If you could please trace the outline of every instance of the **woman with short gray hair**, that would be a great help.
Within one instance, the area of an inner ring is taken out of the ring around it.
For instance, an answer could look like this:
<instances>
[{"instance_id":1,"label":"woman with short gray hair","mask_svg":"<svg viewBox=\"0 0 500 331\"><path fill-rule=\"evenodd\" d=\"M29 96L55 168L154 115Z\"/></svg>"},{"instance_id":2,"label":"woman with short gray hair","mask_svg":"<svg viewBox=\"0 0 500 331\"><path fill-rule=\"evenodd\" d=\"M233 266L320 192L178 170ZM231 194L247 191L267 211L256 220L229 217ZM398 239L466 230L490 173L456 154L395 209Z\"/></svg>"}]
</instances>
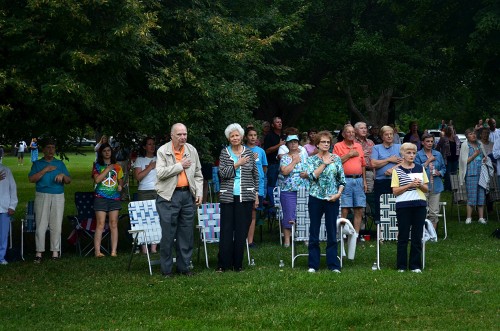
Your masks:
<instances>
[{"instance_id":1,"label":"woman with short gray hair","mask_svg":"<svg viewBox=\"0 0 500 331\"><path fill-rule=\"evenodd\" d=\"M241 271L244 247L252 217L252 209L258 207L259 175L253 152L242 144L244 130L239 124L233 123L226 128L225 135L230 145L222 150L219 159L220 196L219 197L221 213L220 220L219 258L217 272L223 272L227 270Z\"/></svg>"}]
</instances>

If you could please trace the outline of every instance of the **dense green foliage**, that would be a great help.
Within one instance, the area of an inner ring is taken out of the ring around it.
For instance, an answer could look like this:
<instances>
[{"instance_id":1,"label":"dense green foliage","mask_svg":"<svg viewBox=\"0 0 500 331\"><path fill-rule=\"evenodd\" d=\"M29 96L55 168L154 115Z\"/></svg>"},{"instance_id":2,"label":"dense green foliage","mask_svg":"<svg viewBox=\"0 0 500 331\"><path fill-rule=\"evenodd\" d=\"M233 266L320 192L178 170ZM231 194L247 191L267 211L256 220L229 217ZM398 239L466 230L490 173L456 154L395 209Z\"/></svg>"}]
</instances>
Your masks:
<instances>
[{"instance_id":1,"label":"dense green foliage","mask_svg":"<svg viewBox=\"0 0 500 331\"><path fill-rule=\"evenodd\" d=\"M77 0L5 0L0 3L0 122L12 124L2 127L0 143L11 143L21 138L50 135L64 142L71 136L81 136L90 128L98 135L104 132L127 140L145 134L163 137L173 123L180 121L188 124L192 138L206 159L211 159L224 139L222 129L231 122L250 123L280 115L287 125L313 126L334 129L349 119L378 123L397 122L405 128L409 120L418 119L424 127L433 126L442 118L454 120L461 131L482 117L499 115L499 60L500 8L497 1L483 0L473 2L461 0L431 1L354 0L333 1L325 0L231 1Z\"/></svg>"}]
</instances>

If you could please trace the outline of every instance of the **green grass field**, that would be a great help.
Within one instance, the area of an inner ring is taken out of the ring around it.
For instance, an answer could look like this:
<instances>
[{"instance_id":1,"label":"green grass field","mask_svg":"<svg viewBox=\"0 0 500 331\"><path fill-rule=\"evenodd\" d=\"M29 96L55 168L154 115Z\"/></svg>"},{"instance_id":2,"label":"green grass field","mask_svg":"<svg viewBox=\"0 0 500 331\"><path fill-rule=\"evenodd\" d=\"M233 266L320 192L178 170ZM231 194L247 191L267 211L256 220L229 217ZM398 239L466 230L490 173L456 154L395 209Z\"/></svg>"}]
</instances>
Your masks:
<instances>
[{"instance_id":1,"label":"green grass field","mask_svg":"<svg viewBox=\"0 0 500 331\"><path fill-rule=\"evenodd\" d=\"M221 274L215 272L217 246L209 246L211 269L206 269L202 257L198 263L194 252L195 277L161 278L158 265L154 267L154 275L150 276L143 256L134 256L131 272L127 271L130 241L125 235L127 227L126 221L120 225L119 257L99 259L76 256L74 248L64 243L61 261L44 260L40 265L33 264L34 248L33 234L26 234L26 261L0 266L0 330L95 330L190 329L204 330L223 329L380 330L498 330L500 325L499 256L499 241L489 236L499 226L495 213L491 213L489 225L458 223L456 209L452 215L448 204L448 239L427 245L426 268L422 274L397 273L395 269L396 243L387 242L382 245L382 271L372 271L371 267L376 257L375 241L359 244L355 262L345 262L341 275L323 270L315 274L307 273L307 258L299 258L296 268L291 269L291 250L279 246L277 229L270 233L264 225L262 243L257 229L256 240L259 247L251 252L257 266L247 268L241 273L228 272ZM66 187L66 216L75 213L73 192L92 190L90 170L94 155L89 149L85 157L69 154L67 165L74 181ZM27 182L30 162L27 158L23 167L16 165L16 159L8 157L3 160L13 171L18 186L19 204L14 225L14 246L20 246L20 220L23 216L26 200L34 198L34 185ZM63 238L72 230L64 220ZM286 262L282 270L278 265L280 258ZM450 194L444 194L442 199L450 201ZM300 244L299 249L306 253L306 247Z\"/></svg>"}]
</instances>

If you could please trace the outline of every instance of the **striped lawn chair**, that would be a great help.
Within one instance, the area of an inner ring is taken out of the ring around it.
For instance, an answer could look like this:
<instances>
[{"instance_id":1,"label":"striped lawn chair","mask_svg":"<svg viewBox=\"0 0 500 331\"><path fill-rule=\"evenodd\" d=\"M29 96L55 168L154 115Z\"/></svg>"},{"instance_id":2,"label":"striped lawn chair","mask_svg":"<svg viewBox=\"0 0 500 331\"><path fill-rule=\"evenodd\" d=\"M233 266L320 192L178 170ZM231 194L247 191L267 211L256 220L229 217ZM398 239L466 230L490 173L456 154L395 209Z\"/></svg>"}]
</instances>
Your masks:
<instances>
[{"instance_id":1,"label":"striped lawn chair","mask_svg":"<svg viewBox=\"0 0 500 331\"><path fill-rule=\"evenodd\" d=\"M198 209L198 225L197 227L200 231L200 241L198 247L198 262L200 258L200 254L201 242L203 242L205 255L206 267L209 268L208 255L207 248L207 244L215 244L219 243L220 237L220 203L207 203L199 206Z\"/></svg>"},{"instance_id":2,"label":"striped lawn chair","mask_svg":"<svg viewBox=\"0 0 500 331\"><path fill-rule=\"evenodd\" d=\"M151 260L148 245L151 244L158 244L161 239L161 229L159 216L156 207L156 200L146 200L144 201L134 201L129 203L128 208L131 228L129 232L133 237L133 245L129 262L128 269L129 271L131 264L137 245L145 245L150 275L152 275L152 265L156 265L160 264L160 260Z\"/></svg>"}]
</instances>

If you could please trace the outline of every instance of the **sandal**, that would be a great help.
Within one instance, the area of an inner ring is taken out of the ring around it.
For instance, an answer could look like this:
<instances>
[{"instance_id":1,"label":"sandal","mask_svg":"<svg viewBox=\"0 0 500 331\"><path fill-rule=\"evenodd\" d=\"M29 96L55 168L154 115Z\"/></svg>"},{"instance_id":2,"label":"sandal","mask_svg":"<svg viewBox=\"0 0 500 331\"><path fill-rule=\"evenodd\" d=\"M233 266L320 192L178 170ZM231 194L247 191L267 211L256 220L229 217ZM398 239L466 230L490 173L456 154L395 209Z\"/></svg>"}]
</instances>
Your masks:
<instances>
[{"instance_id":1,"label":"sandal","mask_svg":"<svg viewBox=\"0 0 500 331\"><path fill-rule=\"evenodd\" d=\"M50 258L54 261L56 261L60 260L60 256L52 256L52 258Z\"/></svg>"},{"instance_id":2,"label":"sandal","mask_svg":"<svg viewBox=\"0 0 500 331\"><path fill-rule=\"evenodd\" d=\"M101 258L105 257L105 255L101 253L98 253L96 254L95 255L96 258Z\"/></svg>"},{"instance_id":3,"label":"sandal","mask_svg":"<svg viewBox=\"0 0 500 331\"><path fill-rule=\"evenodd\" d=\"M42 261L42 257L40 256L35 256L34 263L36 264L40 264Z\"/></svg>"}]
</instances>

